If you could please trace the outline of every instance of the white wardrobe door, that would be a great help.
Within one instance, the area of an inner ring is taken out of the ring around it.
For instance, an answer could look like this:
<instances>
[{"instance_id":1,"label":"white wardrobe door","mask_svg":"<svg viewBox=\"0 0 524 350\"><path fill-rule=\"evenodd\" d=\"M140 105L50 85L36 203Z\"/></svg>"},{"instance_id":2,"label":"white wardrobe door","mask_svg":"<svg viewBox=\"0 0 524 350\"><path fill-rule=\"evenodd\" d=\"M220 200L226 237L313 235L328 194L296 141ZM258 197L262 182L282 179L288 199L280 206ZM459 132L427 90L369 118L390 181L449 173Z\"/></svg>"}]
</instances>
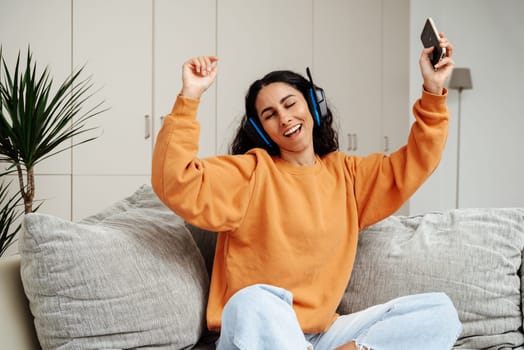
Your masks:
<instances>
[{"instance_id":1,"label":"white wardrobe door","mask_svg":"<svg viewBox=\"0 0 524 350\"><path fill-rule=\"evenodd\" d=\"M94 141L80 146L74 150L73 173L81 175L144 175L150 173L152 136L151 123L152 97L152 2L145 0L136 1L114 0L73 0L73 62L75 67L85 66L85 71L92 74L95 88L102 88L92 101L104 99L109 110L90 122L88 126L99 126L98 132L100 137Z\"/></svg>"}]
</instances>

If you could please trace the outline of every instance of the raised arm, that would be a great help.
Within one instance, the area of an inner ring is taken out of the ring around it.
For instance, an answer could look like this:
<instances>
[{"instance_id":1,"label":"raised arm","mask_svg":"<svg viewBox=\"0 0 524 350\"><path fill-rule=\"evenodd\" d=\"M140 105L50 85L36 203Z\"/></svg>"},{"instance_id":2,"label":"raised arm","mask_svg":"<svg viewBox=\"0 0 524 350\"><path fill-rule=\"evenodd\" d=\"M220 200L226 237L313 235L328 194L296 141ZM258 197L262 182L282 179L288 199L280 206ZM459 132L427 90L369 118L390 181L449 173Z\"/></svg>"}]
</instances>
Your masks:
<instances>
[{"instance_id":1,"label":"raised arm","mask_svg":"<svg viewBox=\"0 0 524 350\"><path fill-rule=\"evenodd\" d=\"M448 133L449 113L446 104L446 93L445 84L451 73L454 64L452 60L453 48L447 39L441 34L441 46L446 48L447 55L434 68L428 56L434 48L424 49L419 60L419 64L423 80L423 88L422 97L413 105L413 113L415 117L415 122L412 126L408 139L407 145L388 156L381 154L377 154L364 158L356 158L356 162L350 166L355 175L355 193L359 210L359 224L361 228L372 224L394 213L422 184L433 172L439 163L443 152Z\"/></svg>"},{"instance_id":2,"label":"raised arm","mask_svg":"<svg viewBox=\"0 0 524 350\"><path fill-rule=\"evenodd\" d=\"M155 192L163 202L185 220L197 226L214 231L225 231L234 229L242 218L249 199L251 178L255 163L252 156L226 156L201 159L197 158L200 133L200 123L196 120L199 99L202 95L215 80L217 69L213 64L218 58L211 56L193 58L183 64L183 85L171 113L166 117L158 135L153 155L152 174L152 185Z\"/></svg>"}]
</instances>

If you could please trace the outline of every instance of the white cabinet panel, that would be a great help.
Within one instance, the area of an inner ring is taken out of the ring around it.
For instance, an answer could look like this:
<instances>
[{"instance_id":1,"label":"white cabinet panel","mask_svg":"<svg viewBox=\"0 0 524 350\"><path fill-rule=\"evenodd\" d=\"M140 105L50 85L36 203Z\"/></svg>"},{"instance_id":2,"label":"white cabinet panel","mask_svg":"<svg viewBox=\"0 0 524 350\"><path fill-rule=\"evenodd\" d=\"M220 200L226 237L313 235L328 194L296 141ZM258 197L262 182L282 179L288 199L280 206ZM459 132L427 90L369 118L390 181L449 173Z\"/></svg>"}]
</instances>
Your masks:
<instances>
[{"instance_id":1,"label":"white cabinet panel","mask_svg":"<svg viewBox=\"0 0 524 350\"><path fill-rule=\"evenodd\" d=\"M58 82L70 72L72 66L77 68L85 64L85 73L92 76L95 89L101 88L91 101L105 100L110 110L91 121L87 126L100 126L98 139L52 159L37 170L42 173L63 174L69 189L64 193L57 177L45 178L46 193L52 198L55 186L59 198L45 205L51 212L79 219L96 212L131 193L141 184L150 182L151 155L155 136L161 124L161 117L168 114L181 87L181 64L192 56L216 54L219 58L219 74L216 82L202 98L198 118L202 124L200 157L226 153L244 110L244 98L250 84L272 70L289 69L304 75L306 66L311 67L314 81L324 88L340 126L340 145L342 151L348 151L349 141L347 134L356 135L351 146L358 146L354 153L363 155L383 150L384 136L389 136L392 149L404 143L407 132L410 107L406 95L409 60L407 39L409 0L389 4L387 0L296 0L259 2L236 0L198 0L186 2L166 0L104 0L52 0L42 3L32 0L3 0L0 25L1 40L5 52L11 56L30 42L40 63L49 64ZM149 138L146 138L146 115L148 116ZM29 14L32 18L29 25L24 18Z\"/></svg>"},{"instance_id":2,"label":"white cabinet panel","mask_svg":"<svg viewBox=\"0 0 524 350\"><path fill-rule=\"evenodd\" d=\"M35 179L35 186L36 190L35 197L35 207L40 204L42 205L38 210L39 213L45 213L67 219L71 218L71 175L37 175Z\"/></svg>"},{"instance_id":3,"label":"white cabinet panel","mask_svg":"<svg viewBox=\"0 0 524 350\"><path fill-rule=\"evenodd\" d=\"M71 215L71 175L49 175L35 175L35 196L33 206L33 210L40 206L37 211L43 213L57 216L65 219L69 219ZM9 184L9 187L12 194L19 191L19 186L18 177L13 175L9 175L1 178L1 180L5 185ZM23 212L24 209L22 204L19 211Z\"/></svg>"},{"instance_id":4,"label":"white cabinet panel","mask_svg":"<svg viewBox=\"0 0 524 350\"><path fill-rule=\"evenodd\" d=\"M377 152L391 153L406 143L409 126L409 0L404 0L392 2L384 0L360 1L334 0L314 0L314 65L316 83L324 87L331 108L339 125L339 145L341 151L362 156ZM404 214L408 212L408 203L397 213Z\"/></svg>"},{"instance_id":5,"label":"white cabinet panel","mask_svg":"<svg viewBox=\"0 0 524 350\"><path fill-rule=\"evenodd\" d=\"M419 65L417 61L410 63L409 56L409 0L398 0L394 1L382 0L382 50L381 54L382 66L382 79L381 83L382 95L382 103L381 120L382 140L385 152L392 152L406 144L410 126L411 104L409 100L409 64Z\"/></svg>"},{"instance_id":6,"label":"white cabinet panel","mask_svg":"<svg viewBox=\"0 0 524 350\"><path fill-rule=\"evenodd\" d=\"M103 87L92 101L104 98L110 110L91 122L90 126L100 126L100 137L93 142L82 145L73 151L73 173L82 175L95 174L116 174L141 175L150 173L152 129L147 137L146 122L151 124L152 99L152 2L145 0L136 1L116 0L73 0L73 63L76 68L86 64L86 71L92 73L95 87Z\"/></svg>"},{"instance_id":7,"label":"white cabinet panel","mask_svg":"<svg viewBox=\"0 0 524 350\"><path fill-rule=\"evenodd\" d=\"M0 6L0 45L2 49L2 53L13 73L17 55L21 52L21 68L25 68L25 61L28 45L33 53L33 59L40 71L47 66L51 74L56 89L67 77L71 71L71 0L53 0L45 1L23 0L2 0ZM62 174L70 172L71 165L70 150L48 159L37 165L35 169L38 173L53 174Z\"/></svg>"},{"instance_id":8,"label":"white cabinet panel","mask_svg":"<svg viewBox=\"0 0 524 350\"><path fill-rule=\"evenodd\" d=\"M217 102L218 119L217 128L218 153L226 153L228 149L244 111L244 98L250 84L272 70L281 69L289 69L305 75L305 67L312 65L312 1L294 0L282 1L274 0L264 1L222 0L218 2L217 43L217 49L220 60L219 67Z\"/></svg>"},{"instance_id":9,"label":"white cabinet panel","mask_svg":"<svg viewBox=\"0 0 524 350\"><path fill-rule=\"evenodd\" d=\"M155 38L154 57L154 108L155 136L161 125L161 117L169 113L177 95L180 91L182 86L181 69L183 63L191 57L207 55L216 55L216 0L196 0L184 2L182 12L180 2L168 0L156 0L154 14L154 34ZM216 152L216 83L210 87L201 100L198 112L198 119L201 124L200 148L199 157L213 156Z\"/></svg>"},{"instance_id":10,"label":"white cabinet panel","mask_svg":"<svg viewBox=\"0 0 524 350\"><path fill-rule=\"evenodd\" d=\"M314 0L314 64L316 83L324 87L327 97L340 124L341 129L339 135L340 149L345 152L364 155L381 150L381 102L382 66L381 53L382 33L381 0L364 1L330 0Z\"/></svg>"},{"instance_id":11,"label":"white cabinet panel","mask_svg":"<svg viewBox=\"0 0 524 350\"><path fill-rule=\"evenodd\" d=\"M77 221L88 216L98 213L114 203L127 197L137 190L142 184L150 184L150 176L74 176L72 185L73 193L73 220Z\"/></svg>"}]
</instances>

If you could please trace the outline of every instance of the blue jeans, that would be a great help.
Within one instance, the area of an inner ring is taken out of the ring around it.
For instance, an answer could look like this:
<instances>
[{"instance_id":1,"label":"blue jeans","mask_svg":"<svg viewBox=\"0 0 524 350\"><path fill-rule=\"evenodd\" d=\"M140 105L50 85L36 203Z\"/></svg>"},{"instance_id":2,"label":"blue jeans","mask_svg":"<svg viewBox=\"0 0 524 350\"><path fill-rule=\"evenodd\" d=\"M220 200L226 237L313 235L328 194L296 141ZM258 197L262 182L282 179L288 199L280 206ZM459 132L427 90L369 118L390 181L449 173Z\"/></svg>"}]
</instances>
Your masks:
<instances>
[{"instance_id":1,"label":"blue jeans","mask_svg":"<svg viewBox=\"0 0 524 350\"><path fill-rule=\"evenodd\" d=\"M340 316L326 332L315 334L303 334L292 306L292 294L284 289L268 285L260 284L244 288L232 296L223 309L221 335L217 342L217 350L239 350L299 350L303 349L330 350L352 341L369 349L380 350L411 350L415 349L436 350L451 349L462 329L457 313L450 299L444 293L434 293L420 294L398 298L391 301L353 314Z\"/></svg>"}]
</instances>

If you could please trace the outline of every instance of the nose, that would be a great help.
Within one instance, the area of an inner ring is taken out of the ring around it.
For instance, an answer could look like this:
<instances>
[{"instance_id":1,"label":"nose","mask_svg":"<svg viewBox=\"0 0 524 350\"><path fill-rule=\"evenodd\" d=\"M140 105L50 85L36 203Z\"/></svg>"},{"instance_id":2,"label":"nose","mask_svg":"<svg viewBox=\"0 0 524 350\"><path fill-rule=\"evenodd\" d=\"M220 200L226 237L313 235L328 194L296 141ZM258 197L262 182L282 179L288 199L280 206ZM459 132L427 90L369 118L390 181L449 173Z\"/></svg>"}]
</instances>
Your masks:
<instances>
[{"instance_id":1,"label":"nose","mask_svg":"<svg viewBox=\"0 0 524 350\"><path fill-rule=\"evenodd\" d=\"M282 109L279 113L281 126L282 125L286 125L291 121L292 117L290 112L285 109Z\"/></svg>"}]
</instances>

